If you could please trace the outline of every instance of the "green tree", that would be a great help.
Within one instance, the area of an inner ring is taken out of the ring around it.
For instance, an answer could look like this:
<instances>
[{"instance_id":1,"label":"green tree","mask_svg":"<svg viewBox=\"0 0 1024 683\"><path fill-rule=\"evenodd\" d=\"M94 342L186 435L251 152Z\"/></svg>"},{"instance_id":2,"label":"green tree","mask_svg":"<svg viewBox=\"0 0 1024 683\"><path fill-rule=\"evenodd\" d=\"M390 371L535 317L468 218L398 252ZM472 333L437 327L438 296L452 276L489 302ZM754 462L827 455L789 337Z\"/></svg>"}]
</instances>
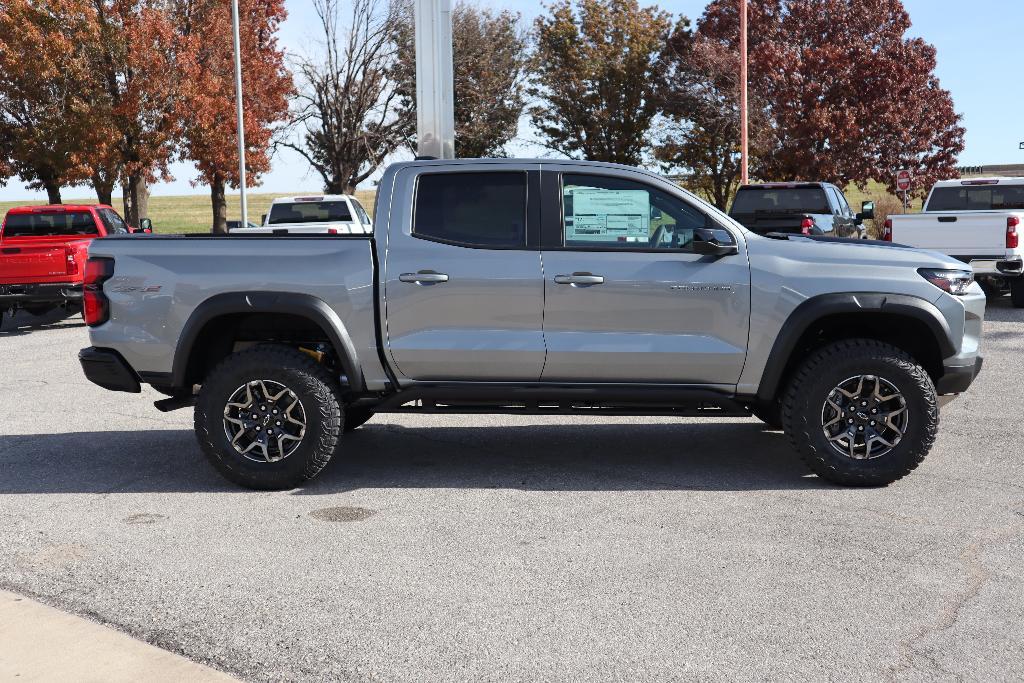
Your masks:
<instances>
[{"instance_id":1,"label":"green tree","mask_svg":"<svg viewBox=\"0 0 1024 683\"><path fill-rule=\"evenodd\" d=\"M571 0L562 0L548 7L549 15L538 17L535 23L537 45L533 60L534 75L528 92L539 101L530 110L531 121L548 148L568 156L638 165L650 149L652 124L661 107L660 91L664 87L665 65L660 56L671 26L670 15L654 7L641 7L636 0L579 0L575 6Z\"/></svg>"}]
</instances>

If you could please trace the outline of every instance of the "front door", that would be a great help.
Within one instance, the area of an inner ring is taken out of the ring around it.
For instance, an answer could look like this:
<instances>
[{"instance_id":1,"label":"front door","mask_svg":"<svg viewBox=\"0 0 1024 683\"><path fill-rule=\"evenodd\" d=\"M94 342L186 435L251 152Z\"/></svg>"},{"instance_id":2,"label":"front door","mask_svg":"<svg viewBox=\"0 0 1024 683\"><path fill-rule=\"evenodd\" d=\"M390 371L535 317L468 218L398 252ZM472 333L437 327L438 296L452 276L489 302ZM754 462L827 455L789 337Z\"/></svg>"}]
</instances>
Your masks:
<instances>
[{"instance_id":1,"label":"front door","mask_svg":"<svg viewBox=\"0 0 1024 683\"><path fill-rule=\"evenodd\" d=\"M563 171L558 182L544 181L555 201L544 200L545 337L548 349L543 381L735 385L745 361L750 311L750 273L741 232L715 219L683 193L615 175L613 170L604 175ZM719 257L694 254L692 246L697 229L713 229L738 244L739 254ZM553 240L551 214L557 215L557 233Z\"/></svg>"},{"instance_id":2,"label":"front door","mask_svg":"<svg viewBox=\"0 0 1024 683\"><path fill-rule=\"evenodd\" d=\"M539 381L544 362L543 315L543 281L539 245L528 238L539 218L539 191L529 201L529 187L539 187L539 170L435 171L428 167L404 169L397 179L385 250L384 279L386 347L395 366L405 378L426 381ZM401 207L413 207L412 214Z\"/></svg>"}]
</instances>

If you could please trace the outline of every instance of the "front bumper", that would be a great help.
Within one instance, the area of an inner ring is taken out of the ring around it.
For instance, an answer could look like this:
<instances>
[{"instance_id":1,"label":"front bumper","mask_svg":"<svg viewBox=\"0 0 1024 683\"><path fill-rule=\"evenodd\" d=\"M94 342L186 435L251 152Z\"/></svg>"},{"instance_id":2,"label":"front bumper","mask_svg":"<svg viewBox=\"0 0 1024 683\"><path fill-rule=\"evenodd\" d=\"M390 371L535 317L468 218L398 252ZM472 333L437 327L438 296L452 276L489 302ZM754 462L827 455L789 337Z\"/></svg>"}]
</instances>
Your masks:
<instances>
[{"instance_id":1,"label":"front bumper","mask_svg":"<svg viewBox=\"0 0 1024 683\"><path fill-rule=\"evenodd\" d=\"M936 384L936 390L939 395L954 394L962 393L967 390L981 371L984 359L980 355L975 357L973 363L966 365L944 365L944 371L943 375Z\"/></svg>"},{"instance_id":2,"label":"front bumper","mask_svg":"<svg viewBox=\"0 0 1024 683\"><path fill-rule=\"evenodd\" d=\"M6 308L13 305L21 306L35 304L61 304L67 302L79 302L82 298L82 285L73 283L42 283L38 284L10 284L0 285L0 308Z\"/></svg>"},{"instance_id":3,"label":"front bumper","mask_svg":"<svg viewBox=\"0 0 1024 683\"><path fill-rule=\"evenodd\" d=\"M133 393L140 393L141 389L140 383L137 375L120 354L112 350L93 347L88 347L80 351L79 358L84 374L91 382L111 391L121 391Z\"/></svg>"}]
</instances>

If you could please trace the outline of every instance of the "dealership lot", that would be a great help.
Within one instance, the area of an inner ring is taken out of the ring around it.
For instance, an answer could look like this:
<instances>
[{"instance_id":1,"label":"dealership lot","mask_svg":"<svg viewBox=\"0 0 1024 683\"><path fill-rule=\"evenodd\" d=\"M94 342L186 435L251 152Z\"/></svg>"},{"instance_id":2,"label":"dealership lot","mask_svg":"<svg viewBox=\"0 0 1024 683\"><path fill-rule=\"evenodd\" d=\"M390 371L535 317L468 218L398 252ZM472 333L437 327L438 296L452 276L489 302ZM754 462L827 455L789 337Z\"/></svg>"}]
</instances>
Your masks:
<instances>
[{"instance_id":1,"label":"dealership lot","mask_svg":"<svg viewBox=\"0 0 1024 683\"><path fill-rule=\"evenodd\" d=\"M943 410L940 439L921 469L885 489L839 489L806 475L782 436L751 419L717 423L663 418L556 418L484 416L380 416L347 438L348 448L307 489L259 494L233 488L204 463L191 433L191 410L161 414L150 405L159 395L111 394L85 381L74 355L88 340L80 320L49 320L30 329L5 320L1 333L0 434L0 586L107 623L175 652L252 680L387 680L761 678L1024 678L1024 398L1021 394L1024 311L1003 300L990 307L985 330L986 368L969 393Z\"/></svg>"}]
</instances>

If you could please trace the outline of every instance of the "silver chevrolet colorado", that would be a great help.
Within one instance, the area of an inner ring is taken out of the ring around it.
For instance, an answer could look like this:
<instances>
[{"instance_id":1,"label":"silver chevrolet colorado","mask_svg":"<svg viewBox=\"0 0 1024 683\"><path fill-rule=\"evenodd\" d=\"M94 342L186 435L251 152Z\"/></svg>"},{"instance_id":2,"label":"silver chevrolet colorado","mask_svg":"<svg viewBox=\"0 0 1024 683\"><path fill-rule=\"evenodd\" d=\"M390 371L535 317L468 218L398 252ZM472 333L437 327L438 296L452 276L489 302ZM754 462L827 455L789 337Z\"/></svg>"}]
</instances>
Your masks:
<instances>
[{"instance_id":1,"label":"silver chevrolet colorado","mask_svg":"<svg viewBox=\"0 0 1024 683\"><path fill-rule=\"evenodd\" d=\"M142 382L169 396L155 403L162 411L194 405L196 435L207 458L225 477L246 487L290 488L318 474L353 430L377 413L471 413L757 417L787 433L795 449L817 475L841 484L886 485L913 470L926 456L937 434L940 398L965 391L979 371L984 295L962 263L940 254L866 240L786 235L756 235L693 195L651 172L606 163L544 160L430 160L395 164L387 169L379 185L372 235L150 236L96 240L90 249L83 303L93 345L79 354L86 377L107 389L139 393Z\"/></svg>"}]
</instances>

